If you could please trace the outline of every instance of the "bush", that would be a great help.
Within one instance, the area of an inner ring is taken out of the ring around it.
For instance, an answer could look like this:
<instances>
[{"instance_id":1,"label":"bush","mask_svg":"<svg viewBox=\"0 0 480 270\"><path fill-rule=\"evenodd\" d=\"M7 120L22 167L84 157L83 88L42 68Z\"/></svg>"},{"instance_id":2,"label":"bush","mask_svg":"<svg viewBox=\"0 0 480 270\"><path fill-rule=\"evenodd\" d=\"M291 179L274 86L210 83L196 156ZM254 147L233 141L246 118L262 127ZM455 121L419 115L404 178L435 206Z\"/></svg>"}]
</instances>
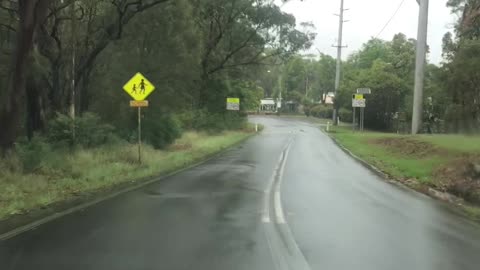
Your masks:
<instances>
[{"instance_id":1,"label":"bush","mask_svg":"<svg viewBox=\"0 0 480 270\"><path fill-rule=\"evenodd\" d=\"M345 108L341 108L339 111L339 113L340 121L345 122L349 122L349 123L353 121L353 115L352 111Z\"/></svg>"},{"instance_id":2,"label":"bush","mask_svg":"<svg viewBox=\"0 0 480 270\"><path fill-rule=\"evenodd\" d=\"M317 105L312 108L310 112L312 116L320 118L324 118L329 119L333 117L333 108L329 106L321 105Z\"/></svg>"},{"instance_id":3,"label":"bush","mask_svg":"<svg viewBox=\"0 0 480 270\"><path fill-rule=\"evenodd\" d=\"M69 116L58 113L56 118L49 122L47 133L46 132L47 141L53 144L57 144L69 146L79 145L87 148L94 147L107 143L110 140L115 137L113 133L114 129L111 125L101 123L100 117L92 113L86 113L79 117L77 117L73 121ZM73 136L72 131L73 125L75 128L75 137Z\"/></svg>"},{"instance_id":4,"label":"bush","mask_svg":"<svg viewBox=\"0 0 480 270\"><path fill-rule=\"evenodd\" d=\"M312 116L311 115L311 108L312 110L311 106L305 106L304 111L305 115L308 117Z\"/></svg>"},{"instance_id":5,"label":"bush","mask_svg":"<svg viewBox=\"0 0 480 270\"><path fill-rule=\"evenodd\" d=\"M38 136L34 136L30 141L26 138L21 139L20 141L16 143L15 148L18 155L20 161L22 165L23 171L27 173L32 172L40 168L43 162L47 156L51 151L50 145L45 142L44 138Z\"/></svg>"},{"instance_id":6,"label":"bush","mask_svg":"<svg viewBox=\"0 0 480 270\"><path fill-rule=\"evenodd\" d=\"M146 116L143 122L143 137L146 142L150 144L156 149L162 149L174 142L178 138L181 136L182 132L181 124L177 117L173 115L165 114L151 114Z\"/></svg>"},{"instance_id":7,"label":"bush","mask_svg":"<svg viewBox=\"0 0 480 270\"><path fill-rule=\"evenodd\" d=\"M196 113L195 111L186 111L179 114L177 114L177 118L179 121L181 125L182 129L189 130L190 130L194 129Z\"/></svg>"},{"instance_id":8,"label":"bush","mask_svg":"<svg viewBox=\"0 0 480 270\"><path fill-rule=\"evenodd\" d=\"M246 114L241 112L237 112L231 111L223 113L209 113L205 110L199 110L195 115L192 127L197 130L202 130L210 132L216 133L220 132L224 130L231 130L240 129L244 127L247 119Z\"/></svg>"}]
</instances>

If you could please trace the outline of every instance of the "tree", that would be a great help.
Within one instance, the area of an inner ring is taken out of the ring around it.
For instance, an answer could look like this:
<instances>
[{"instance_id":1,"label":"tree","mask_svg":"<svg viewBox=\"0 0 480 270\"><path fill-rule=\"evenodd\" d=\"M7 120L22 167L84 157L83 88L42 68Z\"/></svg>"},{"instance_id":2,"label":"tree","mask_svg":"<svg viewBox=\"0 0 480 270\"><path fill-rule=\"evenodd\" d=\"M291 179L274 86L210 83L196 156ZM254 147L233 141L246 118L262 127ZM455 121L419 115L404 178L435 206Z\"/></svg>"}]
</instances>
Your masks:
<instances>
[{"instance_id":1,"label":"tree","mask_svg":"<svg viewBox=\"0 0 480 270\"><path fill-rule=\"evenodd\" d=\"M321 54L319 61L314 63L313 68L312 96L313 99L317 101L322 100L324 103L324 98L328 92L333 92L334 90L335 75L336 63L335 59L329 55Z\"/></svg>"},{"instance_id":2,"label":"tree","mask_svg":"<svg viewBox=\"0 0 480 270\"><path fill-rule=\"evenodd\" d=\"M0 134L0 148L7 149L13 145L18 134L21 124L22 103L25 96L26 76L28 69L29 55L33 46L34 34L39 25L43 22L47 13L47 9L50 2L49 0L19 0L17 9L13 8L9 8L10 12L18 14L19 21L16 33L17 37L16 48L9 75L6 86L0 95L2 101L4 100L0 106L0 126L2 126L2 131ZM2 9L8 8L2 5Z\"/></svg>"},{"instance_id":3,"label":"tree","mask_svg":"<svg viewBox=\"0 0 480 270\"><path fill-rule=\"evenodd\" d=\"M197 106L201 107L206 106L210 103L217 103L224 95L213 95L208 90L211 80L221 79L225 75L232 77L245 66L265 65L269 64L268 60L277 56L283 58L290 56L300 49L308 48L315 34L301 32L295 28L295 18L291 15L282 12L278 6L267 0L231 0L227 1L215 0L203 0L198 2L199 18L198 22L203 32L204 38L204 44L201 63L202 73L202 85L199 93Z\"/></svg>"},{"instance_id":4,"label":"tree","mask_svg":"<svg viewBox=\"0 0 480 270\"><path fill-rule=\"evenodd\" d=\"M446 4L453 9L451 10L460 15L455 28L456 38L454 39L451 33L447 33L444 37L443 42L443 54L446 61L443 68L446 80L444 79L450 100L449 105L446 109L446 116L447 124L451 131L477 131L480 123L480 87L479 89L480 78L477 71L480 67L480 42L478 39L480 36L480 1L476 0L451 0Z\"/></svg>"},{"instance_id":5,"label":"tree","mask_svg":"<svg viewBox=\"0 0 480 270\"><path fill-rule=\"evenodd\" d=\"M352 76L352 78L345 82L340 92L339 101L342 107L351 108L351 102L352 94L356 88L365 87L372 89L372 94L367 96L368 106L365 111L365 127L378 130L389 130L393 124L392 120L395 113L399 111L402 106L408 90L407 84L400 78L394 74L394 66L378 58L369 69L364 69Z\"/></svg>"},{"instance_id":6,"label":"tree","mask_svg":"<svg viewBox=\"0 0 480 270\"><path fill-rule=\"evenodd\" d=\"M185 112L195 110L217 114L211 117L204 114L207 119L225 119L225 99L230 93L244 98L248 108L256 107L256 100L263 96L263 90L255 85L259 72L265 72L266 65L276 65L299 50L309 46L314 35L307 24L303 25L303 32L296 29L295 17L283 12L272 1L243 0L63 0L7 1L0 0L0 98L0 123L3 129L0 138L0 148L10 149L19 136L26 135L31 139L35 133L49 133L48 123L60 113L66 114L73 104L79 117L85 113L94 112L117 128L117 132L128 137L134 122L134 116L128 106L128 97L119 90L132 74L139 71L152 80L158 89L149 101L156 105L144 110L144 117L154 120L156 115L171 115L173 120L178 114L186 122L191 121ZM15 58L10 67L4 64ZM201 114L191 113L193 118ZM149 134L159 134L154 130ZM274 91L270 86L267 91Z\"/></svg>"},{"instance_id":7,"label":"tree","mask_svg":"<svg viewBox=\"0 0 480 270\"><path fill-rule=\"evenodd\" d=\"M6 101L0 105L0 124L5 130L0 136L0 147L6 149L11 147L19 134L22 126L27 126L27 133L31 136L33 132L43 127L46 120L45 114L54 115L56 111L64 112L69 99L70 91L66 91L68 81L75 80L79 95L77 101L83 109L88 107L89 95L87 91L89 77L96 59L103 50L113 41L121 38L124 28L134 16L169 0L116 0L112 1L74 0L62 2L46 0L36 0L34 1L18 1L18 6L12 5L7 7L2 4L2 10L7 10L19 17L19 24L16 31L17 38L15 54L15 59L12 63L10 79L7 86L2 87L1 98ZM62 76L70 65L72 52L67 50L74 47L78 49L75 59L75 73L71 76ZM75 20L81 26L76 29L85 29L71 34L67 23ZM22 125L22 116L24 112L22 104L26 104L26 125ZM75 4L72 15L65 10ZM9 31L13 31L14 26L8 25ZM72 43L76 46L67 46ZM7 24L2 23L3 28Z\"/></svg>"}]
</instances>

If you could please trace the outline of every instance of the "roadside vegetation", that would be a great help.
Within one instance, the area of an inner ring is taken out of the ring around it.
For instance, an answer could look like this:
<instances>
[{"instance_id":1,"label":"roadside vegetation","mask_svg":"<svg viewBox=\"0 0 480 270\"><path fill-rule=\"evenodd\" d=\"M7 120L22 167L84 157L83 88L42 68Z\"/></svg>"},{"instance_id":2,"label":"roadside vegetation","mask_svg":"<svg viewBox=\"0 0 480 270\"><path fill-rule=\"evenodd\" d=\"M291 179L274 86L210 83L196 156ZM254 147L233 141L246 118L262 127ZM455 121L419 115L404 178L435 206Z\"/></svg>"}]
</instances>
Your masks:
<instances>
[{"instance_id":1,"label":"roadside vegetation","mask_svg":"<svg viewBox=\"0 0 480 270\"><path fill-rule=\"evenodd\" d=\"M480 136L454 135L421 135L417 136L399 135L390 133L372 132L358 133L346 128L338 127L331 134L339 143L364 160L373 165L392 177L420 191L427 192L429 187L453 194L472 204L480 206ZM468 212L479 212L472 209Z\"/></svg>"},{"instance_id":2,"label":"roadside vegetation","mask_svg":"<svg viewBox=\"0 0 480 270\"><path fill-rule=\"evenodd\" d=\"M314 36L308 24L300 30L293 16L281 11L277 4L264 0L146 0L134 1L78 0L72 1L34 0L0 1L0 191L0 218L19 213L123 182L160 174L188 165L239 141L249 135L246 112L257 110L265 90L257 84L258 74L267 72L266 66L278 65L299 51L310 47ZM136 164L137 110L128 106L131 98L121 87L137 72L142 73L157 89L148 97L149 107L141 110L144 159L142 165ZM228 97L240 99L240 111L226 111L226 101Z\"/></svg>"},{"instance_id":3,"label":"roadside vegetation","mask_svg":"<svg viewBox=\"0 0 480 270\"><path fill-rule=\"evenodd\" d=\"M145 178L162 175L196 163L222 150L242 141L254 133L254 127L249 125L238 130L215 133L188 131L163 150L159 150L148 144L143 146L143 164L138 164L138 150L137 145L124 141L117 140L94 148L79 147L73 151L68 148L53 148L48 144L38 138L31 142L21 146L23 150L4 159L0 160L0 191L0 220L12 215L24 213L30 210L47 206L53 203L70 200L88 193L93 193L108 189L123 183L140 181Z\"/></svg>"}]
</instances>

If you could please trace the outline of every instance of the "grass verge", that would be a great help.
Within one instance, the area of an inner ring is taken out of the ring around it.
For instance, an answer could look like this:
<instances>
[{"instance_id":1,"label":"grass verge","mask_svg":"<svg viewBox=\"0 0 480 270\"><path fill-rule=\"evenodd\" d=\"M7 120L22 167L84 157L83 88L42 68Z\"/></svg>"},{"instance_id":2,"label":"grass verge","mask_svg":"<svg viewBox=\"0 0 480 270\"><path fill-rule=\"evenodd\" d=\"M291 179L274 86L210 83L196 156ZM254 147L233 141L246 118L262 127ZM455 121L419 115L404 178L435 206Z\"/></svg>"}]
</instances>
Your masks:
<instances>
[{"instance_id":1,"label":"grass verge","mask_svg":"<svg viewBox=\"0 0 480 270\"><path fill-rule=\"evenodd\" d=\"M480 209L473 205L480 205L480 174L473 168L480 163L480 136L446 135L425 135L413 136L374 132L353 132L349 129L344 127L336 127L331 134L338 142L353 153L393 178L398 180L415 189L426 192L431 188L450 193L462 198L472 205L464 207L465 212L476 219L480 219Z\"/></svg>"},{"instance_id":2,"label":"grass verge","mask_svg":"<svg viewBox=\"0 0 480 270\"><path fill-rule=\"evenodd\" d=\"M143 164L139 165L137 161L137 146L126 143L86 150L79 150L72 153L55 152L43 158L42 165L35 172L26 174L21 172L19 162L14 156L8 159L0 160L0 191L0 220L16 214L21 214L33 209L43 208L51 204L69 200L84 194L104 190L120 184L144 178L165 174L189 166L240 142L253 134L251 128L244 131L230 131L215 135L210 135L205 133L187 132L166 150L158 151L147 145L143 145Z\"/></svg>"}]
</instances>

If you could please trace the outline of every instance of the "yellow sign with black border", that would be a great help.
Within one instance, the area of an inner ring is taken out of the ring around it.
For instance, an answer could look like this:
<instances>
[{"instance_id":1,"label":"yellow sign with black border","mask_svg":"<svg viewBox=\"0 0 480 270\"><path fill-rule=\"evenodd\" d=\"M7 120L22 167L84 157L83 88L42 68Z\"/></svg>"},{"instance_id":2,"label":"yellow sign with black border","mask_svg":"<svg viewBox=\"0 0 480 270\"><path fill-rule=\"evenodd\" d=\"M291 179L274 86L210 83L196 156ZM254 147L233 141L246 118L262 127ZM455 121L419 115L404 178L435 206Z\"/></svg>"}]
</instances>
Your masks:
<instances>
[{"instance_id":1,"label":"yellow sign with black border","mask_svg":"<svg viewBox=\"0 0 480 270\"><path fill-rule=\"evenodd\" d=\"M140 73L137 73L125 84L123 88L125 92L126 92L136 101L142 101L144 100L155 90L155 86L144 76Z\"/></svg>"}]
</instances>

